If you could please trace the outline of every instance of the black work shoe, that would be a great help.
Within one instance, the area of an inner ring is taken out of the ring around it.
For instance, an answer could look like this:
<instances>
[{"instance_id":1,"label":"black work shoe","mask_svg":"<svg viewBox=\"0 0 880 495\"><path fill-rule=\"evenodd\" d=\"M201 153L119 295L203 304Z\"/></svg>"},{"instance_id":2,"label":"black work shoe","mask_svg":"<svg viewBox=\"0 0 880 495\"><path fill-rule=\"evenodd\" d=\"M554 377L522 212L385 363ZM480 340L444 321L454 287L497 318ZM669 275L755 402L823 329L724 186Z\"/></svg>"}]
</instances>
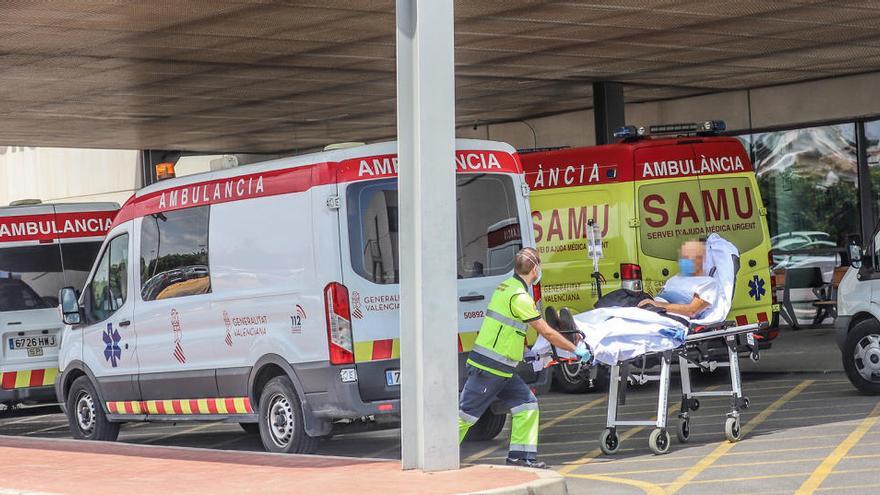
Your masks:
<instances>
[{"instance_id":1,"label":"black work shoe","mask_svg":"<svg viewBox=\"0 0 880 495\"><path fill-rule=\"evenodd\" d=\"M510 465L539 469L547 469L548 467L545 462L535 460L518 458L512 458L508 457L505 464Z\"/></svg>"}]
</instances>

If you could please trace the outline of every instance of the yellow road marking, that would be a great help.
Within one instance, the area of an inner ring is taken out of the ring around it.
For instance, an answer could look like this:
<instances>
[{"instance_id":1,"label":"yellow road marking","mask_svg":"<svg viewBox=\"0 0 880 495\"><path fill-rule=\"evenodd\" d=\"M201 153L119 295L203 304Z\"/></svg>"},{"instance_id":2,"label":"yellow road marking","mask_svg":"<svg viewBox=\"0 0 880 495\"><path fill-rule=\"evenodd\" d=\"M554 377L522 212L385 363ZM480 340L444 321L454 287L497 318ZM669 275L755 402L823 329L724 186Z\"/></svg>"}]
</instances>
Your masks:
<instances>
[{"instance_id":1,"label":"yellow road marking","mask_svg":"<svg viewBox=\"0 0 880 495\"><path fill-rule=\"evenodd\" d=\"M587 464L597 457L602 453L600 448L596 448L575 461L568 463L562 468L557 471L564 476L569 476L571 472L578 468ZM629 429L619 435L619 443L620 443L638 433L645 430L647 426L641 426ZM680 406L680 404L676 404L669 407L667 411L667 416L673 414ZM716 385L705 388L704 391L711 391L720 387Z\"/></svg>"},{"instance_id":2,"label":"yellow road marking","mask_svg":"<svg viewBox=\"0 0 880 495\"><path fill-rule=\"evenodd\" d=\"M831 473L837 465L847 454L877 422L880 415L880 403L878 403L871 412L847 438L837 446L832 453L827 456L795 493L795 495L806 495L811 494L818 489L821 484Z\"/></svg>"},{"instance_id":3,"label":"yellow road marking","mask_svg":"<svg viewBox=\"0 0 880 495\"><path fill-rule=\"evenodd\" d=\"M731 450L736 444L725 441L719 445L708 455L694 466L681 475L671 484L666 489L666 494L672 494L676 493L683 487L691 482L702 472ZM767 407L747 423L741 427L741 435L744 436L767 419L771 415L783 405L813 383L815 380L804 380Z\"/></svg>"},{"instance_id":4,"label":"yellow road marking","mask_svg":"<svg viewBox=\"0 0 880 495\"><path fill-rule=\"evenodd\" d=\"M541 425L540 428L542 430L550 428L561 422L578 415L583 412L593 408L603 403L606 399L605 397L601 397L574 409L551 420Z\"/></svg>"},{"instance_id":5,"label":"yellow road marking","mask_svg":"<svg viewBox=\"0 0 880 495\"><path fill-rule=\"evenodd\" d=\"M873 489L880 488L880 484L864 484L862 485L856 485L836 487L822 488L816 490L822 492L827 491L853 490L862 489ZM880 490L871 490L871 492L876 492Z\"/></svg>"},{"instance_id":6,"label":"yellow road marking","mask_svg":"<svg viewBox=\"0 0 880 495\"><path fill-rule=\"evenodd\" d=\"M708 469L717 469L735 467L745 467L786 464L808 462L822 461L824 457L815 457L811 458L803 458L780 460L733 463L721 463L713 465ZM688 469L685 467L672 467L674 468L651 469L645 469L625 471L589 473L593 475L606 476L615 476L636 474L649 473L657 473L681 471ZM866 455L847 456L846 459L867 459L880 458L880 454L864 454ZM793 451L808 450L806 449L786 449ZM675 457L676 461L681 457ZM828 448L827 445L821 448Z\"/></svg>"},{"instance_id":7,"label":"yellow road marking","mask_svg":"<svg viewBox=\"0 0 880 495\"><path fill-rule=\"evenodd\" d=\"M584 411L588 410L600 404L606 400L603 396L602 398L596 399L555 418L547 422L539 428L542 430L549 428ZM464 462L471 463L481 459L498 449L503 447L496 444L494 444L464 459ZM539 441L539 448L540 446L540 439Z\"/></svg>"},{"instance_id":8,"label":"yellow road marking","mask_svg":"<svg viewBox=\"0 0 880 495\"><path fill-rule=\"evenodd\" d=\"M663 495L664 493L663 489L659 486L648 482L637 480L621 478L617 478L606 476L573 474L569 474L566 476L577 478L618 484L622 484L639 488L643 490L646 495Z\"/></svg>"},{"instance_id":9,"label":"yellow road marking","mask_svg":"<svg viewBox=\"0 0 880 495\"><path fill-rule=\"evenodd\" d=\"M703 484L719 484L771 479L776 479L808 476L810 472L802 472L798 473L791 473L732 478L714 479L691 481L690 485ZM876 473L877 468L865 468L858 469L834 471L834 474ZM669 487L672 483L665 484L661 483L657 485ZM728 486L728 491L730 490Z\"/></svg>"}]
</instances>

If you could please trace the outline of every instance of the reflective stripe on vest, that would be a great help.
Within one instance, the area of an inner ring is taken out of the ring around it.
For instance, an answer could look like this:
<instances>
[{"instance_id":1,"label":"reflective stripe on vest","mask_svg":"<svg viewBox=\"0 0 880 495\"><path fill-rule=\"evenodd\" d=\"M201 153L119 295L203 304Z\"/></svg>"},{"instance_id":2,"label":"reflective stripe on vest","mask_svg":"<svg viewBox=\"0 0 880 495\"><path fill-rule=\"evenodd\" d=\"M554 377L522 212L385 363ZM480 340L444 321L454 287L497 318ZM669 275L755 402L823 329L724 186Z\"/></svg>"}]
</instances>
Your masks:
<instances>
[{"instance_id":1,"label":"reflective stripe on vest","mask_svg":"<svg viewBox=\"0 0 880 495\"><path fill-rule=\"evenodd\" d=\"M472 349L471 353L476 353L489 358L494 361L505 365L515 369L519 362L508 358L492 350L479 345L475 344Z\"/></svg>"},{"instance_id":2,"label":"reflective stripe on vest","mask_svg":"<svg viewBox=\"0 0 880 495\"><path fill-rule=\"evenodd\" d=\"M528 328L528 325L520 321L514 320L495 311L487 308L486 312L486 316L498 321L503 324L508 326L513 327L520 330L524 335Z\"/></svg>"}]
</instances>

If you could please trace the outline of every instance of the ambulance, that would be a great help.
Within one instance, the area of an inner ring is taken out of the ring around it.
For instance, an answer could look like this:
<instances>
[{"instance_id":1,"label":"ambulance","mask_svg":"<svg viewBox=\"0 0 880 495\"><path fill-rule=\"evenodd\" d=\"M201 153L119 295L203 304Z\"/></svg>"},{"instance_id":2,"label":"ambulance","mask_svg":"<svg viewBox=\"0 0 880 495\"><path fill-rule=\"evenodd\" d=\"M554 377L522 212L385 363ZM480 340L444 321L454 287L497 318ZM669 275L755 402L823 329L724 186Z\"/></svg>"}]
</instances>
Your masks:
<instances>
[{"instance_id":1,"label":"ambulance","mask_svg":"<svg viewBox=\"0 0 880 495\"><path fill-rule=\"evenodd\" d=\"M274 452L312 452L320 437L343 430L392 424L400 409L399 330L399 219L396 142L346 148L162 181L138 191L119 211L79 300L71 290L62 291L62 309L65 323L57 391L75 438L115 441L122 423L136 421L223 421L240 423L246 431L259 434L266 450ZM515 249L533 244L527 194L518 157L509 144L458 139L454 163L457 191L457 247L458 308L458 342L461 369L474 342L493 289L512 274ZM506 415L490 411L481 421L478 436L490 439L502 429Z\"/></svg>"},{"instance_id":2,"label":"ambulance","mask_svg":"<svg viewBox=\"0 0 880 495\"><path fill-rule=\"evenodd\" d=\"M55 402L54 380L58 372L58 353L62 327L58 315L58 295L61 288L67 286L82 288L97 252L119 206L113 203L43 204L36 200L25 200L14 206L0 208L0 346L0 402L9 407L22 403Z\"/></svg>"},{"instance_id":3,"label":"ambulance","mask_svg":"<svg viewBox=\"0 0 880 495\"><path fill-rule=\"evenodd\" d=\"M678 249L685 240L704 238L715 231L736 245L742 255L730 318L740 324L774 320L774 312L778 312L770 270L770 245L766 215L753 167L742 144L736 138L715 136L725 127L721 120L703 123L621 128L616 134L620 141L610 145L520 153L530 194L535 240L543 261L542 293L544 306L568 307L579 313L593 308L599 289L604 294L623 287L657 294L668 278L677 273ZM589 373L575 365L562 365L555 375L556 384L565 391L582 392L590 387ZM603 249L599 262L600 286L596 287L592 260L587 257L587 229L591 222L598 227ZM778 330L772 329L759 336L766 343L776 337Z\"/></svg>"}]
</instances>

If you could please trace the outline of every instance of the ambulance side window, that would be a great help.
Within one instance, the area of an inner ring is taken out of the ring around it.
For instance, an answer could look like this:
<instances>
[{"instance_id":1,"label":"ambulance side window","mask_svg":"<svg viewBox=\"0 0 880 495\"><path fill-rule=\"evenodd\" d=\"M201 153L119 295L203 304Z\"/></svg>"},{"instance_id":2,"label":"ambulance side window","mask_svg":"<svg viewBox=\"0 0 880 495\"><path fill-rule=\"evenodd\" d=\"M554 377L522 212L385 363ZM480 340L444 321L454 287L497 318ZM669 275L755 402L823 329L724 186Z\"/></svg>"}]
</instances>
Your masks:
<instances>
[{"instance_id":1,"label":"ambulance side window","mask_svg":"<svg viewBox=\"0 0 880 495\"><path fill-rule=\"evenodd\" d=\"M209 206L197 207L148 215L143 218L141 226L140 272L141 294L143 301L149 301L211 293L208 253L208 240Z\"/></svg>"},{"instance_id":2,"label":"ambulance side window","mask_svg":"<svg viewBox=\"0 0 880 495\"><path fill-rule=\"evenodd\" d=\"M87 319L91 324L105 320L111 316L124 305L127 299L128 283L128 234L122 234L111 240L100 259L88 290L88 302L85 307Z\"/></svg>"}]
</instances>

